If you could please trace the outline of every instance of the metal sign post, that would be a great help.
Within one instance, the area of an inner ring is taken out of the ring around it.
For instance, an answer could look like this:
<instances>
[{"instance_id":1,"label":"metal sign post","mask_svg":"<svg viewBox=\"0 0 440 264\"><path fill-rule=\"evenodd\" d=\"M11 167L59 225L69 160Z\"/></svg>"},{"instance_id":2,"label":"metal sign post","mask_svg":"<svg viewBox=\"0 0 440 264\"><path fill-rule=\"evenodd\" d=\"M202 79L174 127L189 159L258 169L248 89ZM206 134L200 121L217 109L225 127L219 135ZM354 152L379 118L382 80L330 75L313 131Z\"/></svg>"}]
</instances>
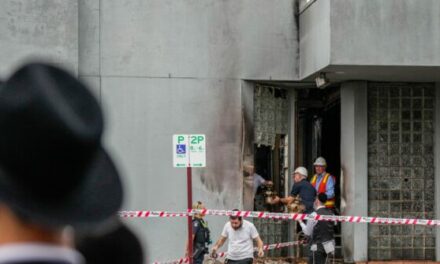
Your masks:
<instances>
[{"instance_id":1,"label":"metal sign post","mask_svg":"<svg viewBox=\"0 0 440 264\"><path fill-rule=\"evenodd\" d=\"M201 134L197 134L191 135L182 134L180 135L173 135L173 159L174 167L180 168L187 167L187 205L188 209L192 209L192 167L206 167L206 139L205 135ZM193 244L192 241L192 217L188 215L188 247L189 263L192 263Z\"/></svg>"},{"instance_id":2,"label":"metal sign post","mask_svg":"<svg viewBox=\"0 0 440 264\"><path fill-rule=\"evenodd\" d=\"M192 208L192 168L188 166L187 169L187 205L188 209ZM193 237L192 226L192 217L188 215L188 249L189 263L192 264L193 246L192 235Z\"/></svg>"}]
</instances>

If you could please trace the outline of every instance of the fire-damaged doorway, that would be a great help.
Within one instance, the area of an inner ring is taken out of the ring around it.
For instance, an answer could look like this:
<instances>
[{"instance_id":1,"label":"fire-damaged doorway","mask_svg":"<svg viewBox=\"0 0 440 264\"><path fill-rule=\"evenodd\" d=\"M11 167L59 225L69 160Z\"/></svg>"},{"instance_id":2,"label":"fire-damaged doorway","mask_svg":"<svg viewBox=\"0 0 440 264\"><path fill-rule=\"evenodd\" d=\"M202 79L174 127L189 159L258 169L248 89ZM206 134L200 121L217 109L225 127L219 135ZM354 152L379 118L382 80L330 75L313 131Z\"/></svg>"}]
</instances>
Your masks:
<instances>
[{"instance_id":1,"label":"fire-damaged doorway","mask_svg":"<svg viewBox=\"0 0 440 264\"><path fill-rule=\"evenodd\" d=\"M249 97L246 98L252 97L252 116L248 116L253 121L244 123L252 123L252 127L248 134L252 133L252 141L246 141L246 148L244 152L249 154L248 158L245 156L243 169L245 178L250 180L253 188L252 203L248 208L252 210L261 211L284 212L285 208L280 204L272 204L271 201L275 196L282 197L286 196L289 186L289 158L288 154L289 136L289 90L274 84L254 84L249 90ZM253 219L253 221L259 231L261 237L266 244L272 244L288 241L288 222L274 219ZM267 253L269 257L279 257L288 255L286 249L275 250ZM249 196L244 192L245 197ZM252 88L252 96L250 93Z\"/></svg>"},{"instance_id":2,"label":"fire-damaged doorway","mask_svg":"<svg viewBox=\"0 0 440 264\"><path fill-rule=\"evenodd\" d=\"M325 157L327 164L327 171L336 177L335 193L336 195L336 208L340 207L340 190L339 186L340 174L340 138L341 132L340 121L340 99L338 86L323 90L319 89L298 89L297 96L297 122L295 166L305 166L309 171L309 179L314 173L313 163L317 157Z\"/></svg>"},{"instance_id":3,"label":"fire-damaged doorway","mask_svg":"<svg viewBox=\"0 0 440 264\"><path fill-rule=\"evenodd\" d=\"M340 91L338 86L321 89L297 89L296 118L296 133L295 158L295 167L299 166L303 166L307 168L309 173L309 181L315 173L313 164L317 157L324 157L326 161L327 165L326 171L333 175L336 179L335 186L335 202L336 212L339 213L341 192L340 187L340 174L341 168L340 153L341 119ZM336 258L342 258L340 234L340 225L336 227L336 239L337 247Z\"/></svg>"},{"instance_id":4,"label":"fire-damaged doorway","mask_svg":"<svg viewBox=\"0 0 440 264\"><path fill-rule=\"evenodd\" d=\"M336 197L336 206L339 210L340 202L340 156L341 114L339 86L335 86L324 89L309 88L299 89L293 89L256 84L253 88L253 132L252 154L255 173L261 176L266 181L272 181L273 185L272 191L276 192L278 196L285 196L289 194L291 184L288 169L292 170L299 165L307 168L309 172L309 180L314 173L313 163L316 158L322 156L327 160L327 171L336 177L335 193ZM265 209L273 211L283 210L275 207L265 208L264 201L257 199L253 209L261 210ZM296 93L296 99L293 105L289 98L288 93ZM293 139L294 144L292 150L288 150L289 138ZM289 163L289 153L295 157L294 164ZM258 195L262 191L260 187L256 190ZM295 131L289 131L288 127L294 127ZM289 117L292 112L296 115ZM296 124L291 126L292 121ZM296 108L292 111L291 108Z\"/></svg>"},{"instance_id":5,"label":"fire-damaged doorway","mask_svg":"<svg viewBox=\"0 0 440 264\"><path fill-rule=\"evenodd\" d=\"M280 212L288 212L290 208L285 207L280 203L273 205L266 201L271 198L271 194L281 197L289 196L293 181L290 174L297 166L304 166L309 170L309 181L314 174L313 161L320 156L324 156L328 164L327 171L336 177L335 192L337 209L340 205L340 190L339 186L340 172L340 146L341 120L339 87L329 87L325 90L313 88L299 88L299 83L295 87L260 84L250 84L245 88L244 101L244 161L243 171L247 185L256 187L253 191L249 186L244 193L244 201L249 201L251 196L254 204L246 203L248 210ZM275 221L271 219L254 219L254 223L264 239L265 243L276 243L296 239L296 229L289 225L289 221ZM271 181L270 187L255 181L255 175L261 176L261 182ZM287 256L287 250L273 252L272 256ZM296 252L308 253L303 250L295 250L295 256L298 256ZM337 257L341 256L339 247ZM339 235L336 242L340 245ZM255 195L248 195L251 191Z\"/></svg>"}]
</instances>

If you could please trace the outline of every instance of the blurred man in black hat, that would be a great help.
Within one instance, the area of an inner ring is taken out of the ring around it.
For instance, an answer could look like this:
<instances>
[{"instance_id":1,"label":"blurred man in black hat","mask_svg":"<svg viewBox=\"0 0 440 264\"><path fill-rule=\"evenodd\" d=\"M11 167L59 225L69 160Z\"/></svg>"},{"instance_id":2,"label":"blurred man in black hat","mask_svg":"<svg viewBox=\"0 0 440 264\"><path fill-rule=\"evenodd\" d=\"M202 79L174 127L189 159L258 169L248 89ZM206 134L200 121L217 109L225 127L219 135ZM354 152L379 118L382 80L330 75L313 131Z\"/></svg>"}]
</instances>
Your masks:
<instances>
[{"instance_id":1,"label":"blurred man in black hat","mask_svg":"<svg viewBox=\"0 0 440 264\"><path fill-rule=\"evenodd\" d=\"M77 251L62 246L62 229L68 225L78 229L93 228L108 223L120 207L122 200L122 189L119 175L111 159L102 145L103 119L99 104L86 87L70 74L56 67L38 63L26 65L18 70L0 86L0 263L31 263L76 264L83 263L83 258Z\"/></svg>"}]
</instances>

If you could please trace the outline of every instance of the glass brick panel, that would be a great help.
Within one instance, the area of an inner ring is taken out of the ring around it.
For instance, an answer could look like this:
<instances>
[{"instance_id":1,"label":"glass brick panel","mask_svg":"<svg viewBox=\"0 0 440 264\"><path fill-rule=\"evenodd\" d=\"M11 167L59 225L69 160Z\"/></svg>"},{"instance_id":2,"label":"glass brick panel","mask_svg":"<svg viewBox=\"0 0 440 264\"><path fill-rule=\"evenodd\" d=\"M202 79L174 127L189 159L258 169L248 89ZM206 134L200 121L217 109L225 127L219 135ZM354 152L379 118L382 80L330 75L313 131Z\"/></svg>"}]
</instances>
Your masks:
<instances>
[{"instance_id":1,"label":"glass brick panel","mask_svg":"<svg viewBox=\"0 0 440 264\"><path fill-rule=\"evenodd\" d=\"M369 216L421 218L434 218L434 151L433 147L434 131L435 90L433 84L412 83L370 83L368 90L368 184ZM392 226L370 225L369 230L368 254L370 260L395 260L400 259L417 260L435 260L435 244L434 229L421 226Z\"/></svg>"}]
</instances>

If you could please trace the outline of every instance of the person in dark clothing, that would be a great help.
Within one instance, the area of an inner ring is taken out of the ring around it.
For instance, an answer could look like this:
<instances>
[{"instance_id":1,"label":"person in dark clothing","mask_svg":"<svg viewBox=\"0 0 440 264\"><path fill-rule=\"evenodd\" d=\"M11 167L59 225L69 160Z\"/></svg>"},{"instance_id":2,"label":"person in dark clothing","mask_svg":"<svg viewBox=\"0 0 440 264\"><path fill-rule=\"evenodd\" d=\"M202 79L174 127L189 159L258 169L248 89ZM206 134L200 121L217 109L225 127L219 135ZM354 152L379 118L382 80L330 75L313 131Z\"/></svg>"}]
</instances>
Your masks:
<instances>
[{"instance_id":1,"label":"person in dark clothing","mask_svg":"<svg viewBox=\"0 0 440 264\"><path fill-rule=\"evenodd\" d=\"M193 218L192 222L193 230L192 242L193 244L193 253L192 255L194 264L199 264L203 263L204 257L209 251L208 246L212 243L210 237L210 231L207 222L203 219L204 215L202 214L196 214ZM199 201L193 205L193 209L205 209L205 205ZM186 251L186 257L190 256L187 242Z\"/></svg>"},{"instance_id":2,"label":"person in dark clothing","mask_svg":"<svg viewBox=\"0 0 440 264\"><path fill-rule=\"evenodd\" d=\"M280 202L285 204L289 204L293 201L295 196L300 195L301 201L305 207L305 213L309 213L313 212L313 206L316 195L316 191L314 187L307 180L307 169L303 167L298 167L294 172L294 184L291 190L290 196L283 198L275 197L272 203L276 203Z\"/></svg>"},{"instance_id":3,"label":"person in dark clothing","mask_svg":"<svg viewBox=\"0 0 440 264\"><path fill-rule=\"evenodd\" d=\"M123 194L120 176L109 154L103 145L104 119L100 104L89 89L70 73L56 66L44 63L31 63L18 68L0 87L0 250L0 263L53 264L84 264L82 255L76 250L65 246L65 240L71 241L72 237L62 237L65 227L70 226L75 230L90 230L108 225L110 219L114 218L122 203Z\"/></svg>"},{"instance_id":4,"label":"person in dark clothing","mask_svg":"<svg viewBox=\"0 0 440 264\"><path fill-rule=\"evenodd\" d=\"M77 236L75 239L75 248L85 257L85 264L106 264L110 263L125 264L142 264L145 262L142 245L134 233L126 226L119 222L116 227L107 232L98 235L88 234Z\"/></svg>"},{"instance_id":5,"label":"person in dark clothing","mask_svg":"<svg viewBox=\"0 0 440 264\"><path fill-rule=\"evenodd\" d=\"M303 230L304 234L310 237L310 249L309 264L323 264L328 262L329 256L334 254L335 249L334 230L334 222L330 221L324 221L308 220L306 225L300 219L299 221L301 226ZM311 215L333 215L332 209L324 207L327 200L327 196L325 193L321 193L316 197L315 204L315 212Z\"/></svg>"}]
</instances>

